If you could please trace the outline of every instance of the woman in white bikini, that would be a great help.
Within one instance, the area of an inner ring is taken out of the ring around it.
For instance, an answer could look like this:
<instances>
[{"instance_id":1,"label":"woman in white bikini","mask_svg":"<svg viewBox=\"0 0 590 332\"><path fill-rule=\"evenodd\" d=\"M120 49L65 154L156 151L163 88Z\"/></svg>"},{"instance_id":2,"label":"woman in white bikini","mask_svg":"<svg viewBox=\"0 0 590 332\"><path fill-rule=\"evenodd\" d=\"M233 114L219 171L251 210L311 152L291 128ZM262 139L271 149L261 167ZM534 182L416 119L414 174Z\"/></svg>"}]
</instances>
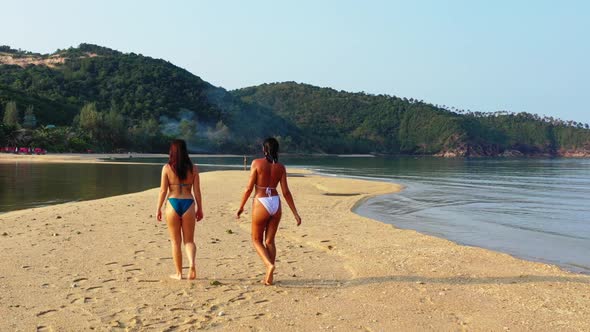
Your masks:
<instances>
[{"instance_id":1,"label":"woman in white bikini","mask_svg":"<svg viewBox=\"0 0 590 332\"><path fill-rule=\"evenodd\" d=\"M272 285L274 276L276 252L275 237L281 217L282 211L279 196L276 188L279 183L284 198L294 215L298 227L301 223L301 218L297 212L293 198L288 186L285 166L278 161L279 142L273 138L267 138L262 145L265 158L256 159L252 162L249 181L242 198L240 206L237 212L237 219L243 213L245 204L253 190L255 189L252 212L252 240L256 251L266 266L266 275L263 281L265 285Z\"/></svg>"}]
</instances>

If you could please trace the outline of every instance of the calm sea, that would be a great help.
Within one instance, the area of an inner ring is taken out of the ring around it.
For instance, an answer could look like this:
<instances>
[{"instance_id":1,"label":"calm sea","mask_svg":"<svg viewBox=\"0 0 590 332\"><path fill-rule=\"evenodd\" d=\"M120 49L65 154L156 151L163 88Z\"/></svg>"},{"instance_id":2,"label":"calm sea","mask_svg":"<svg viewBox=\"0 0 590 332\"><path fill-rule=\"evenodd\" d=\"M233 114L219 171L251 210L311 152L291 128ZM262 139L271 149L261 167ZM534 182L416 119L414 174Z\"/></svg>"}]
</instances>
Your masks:
<instances>
[{"instance_id":1,"label":"calm sea","mask_svg":"<svg viewBox=\"0 0 590 332\"><path fill-rule=\"evenodd\" d=\"M322 174L401 183L407 188L399 193L371 198L357 208L355 212L393 225L452 240L460 244L477 246L504 252L523 258L555 264L576 272L590 273L590 160L584 159L444 159L424 157L377 158L349 157L315 157L297 158L283 158L287 166L303 167ZM71 201L92 199L149 189L158 186L159 174L164 159L147 160L161 165L49 164L32 164L26 163L0 164L0 212ZM242 168L243 158L197 158L202 170Z\"/></svg>"},{"instance_id":2,"label":"calm sea","mask_svg":"<svg viewBox=\"0 0 590 332\"><path fill-rule=\"evenodd\" d=\"M144 164L114 164L36 163L22 162L0 163L0 213L10 211L67 202L95 199L141 191L159 186L161 167L166 161L162 159L143 159ZM239 158L212 158L213 163L209 166L201 166L200 170L204 172L215 169L232 169L231 165L236 163ZM138 161L136 157L133 161ZM130 160L120 160L125 162Z\"/></svg>"}]
</instances>

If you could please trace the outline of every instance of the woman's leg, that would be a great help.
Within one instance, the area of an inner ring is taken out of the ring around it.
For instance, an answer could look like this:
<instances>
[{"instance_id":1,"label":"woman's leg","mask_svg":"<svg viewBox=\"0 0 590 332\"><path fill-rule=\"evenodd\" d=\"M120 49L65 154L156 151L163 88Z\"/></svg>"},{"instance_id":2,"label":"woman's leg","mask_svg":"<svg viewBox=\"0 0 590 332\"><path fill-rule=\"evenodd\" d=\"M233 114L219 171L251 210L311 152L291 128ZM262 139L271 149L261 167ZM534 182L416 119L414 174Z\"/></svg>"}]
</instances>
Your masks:
<instances>
[{"instance_id":1,"label":"woman's leg","mask_svg":"<svg viewBox=\"0 0 590 332\"><path fill-rule=\"evenodd\" d=\"M268 221L265 233L265 246L269 254L270 261L275 265L276 254L275 237L281 218L282 212L280 207L275 215L271 216L269 221Z\"/></svg>"},{"instance_id":2,"label":"woman's leg","mask_svg":"<svg viewBox=\"0 0 590 332\"><path fill-rule=\"evenodd\" d=\"M265 285L267 282L268 276L274 272L274 263L271 261L269 253L267 249L263 243L264 235L267 225L270 216L262 204L255 198L253 203L252 216L252 238L253 244L258 254L262 260L266 267L266 272Z\"/></svg>"},{"instance_id":3,"label":"woman's leg","mask_svg":"<svg viewBox=\"0 0 590 332\"><path fill-rule=\"evenodd\" d=\"M196 253L196 247L194 241L195 219L195 215L194 202L189 209L185 213L182 217L182 233L185 249L189 262L189 270L188 279L195 279L196 277L195 259Z\"/></svg>"},{"instance_id":4,"label":"woman's leg","mask_svg":"<svg viewBox=\"0 0 590 332\"><path fill-rule=\"evenodd\" d=\"M271 216L267 224L265 235L265 246L269 254L269 258L273 266L275 265L276 255L275 237L280 221L282 212L280 208L275 215ZM272 285L274 280L274 267L271 271L267 271L265 282L266 285Z\"/></svg>"},{"instance_id":5,"label":"woman's leg","mask_svg":"<svg viewBox=\"0 0 590 332\"><path fill-rule=\"evenodd\" d=\"M166 209L166 220L170 237L171 243L173 260L175 267L176 273L170 277L178 280L182 279L182 257L181 244L182 240L181 235L181 218L177 214L170 204L168 202Z\"/></svg>"}]
</instances>

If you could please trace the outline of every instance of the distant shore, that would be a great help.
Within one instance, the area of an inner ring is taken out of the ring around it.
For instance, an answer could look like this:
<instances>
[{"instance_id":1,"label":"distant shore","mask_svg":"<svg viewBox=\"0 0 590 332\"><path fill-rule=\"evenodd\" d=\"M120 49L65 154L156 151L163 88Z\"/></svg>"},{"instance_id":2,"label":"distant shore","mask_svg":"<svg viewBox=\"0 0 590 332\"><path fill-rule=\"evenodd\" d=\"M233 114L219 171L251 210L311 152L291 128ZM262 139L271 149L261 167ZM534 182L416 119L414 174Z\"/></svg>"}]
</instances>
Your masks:
<instances>
[{"instance_id":1,"label":"distant shore","mask_svg":"<svg viewBox=\"0 0 590 332\"><path fill-rule=\"evenodd\" d=\"M122 160L128 159L127 163L134 163L132 158L168 158L167 154L133 153L100 153L94 154L60 153L49 153L45 155L34 155L18 154L0 153L0 162L9 162L18 161L35 162L58 163L115 163L117 164L126 163ZM192 154L189 156L202 157L218 157L222 158L229 157L243 157L243 155L221 154ZM108 161L112 159L117 159L118 161L114 162Z\"/></svg>"},{"instance_id":2,"label":"distant shore","mask_svg":"<svg viewBox=\"0 0 590 332\"><path fill-rule=\"evenodd\" d=\"M569 273L551 265L525 261L485 249L464 246L409 230L403 230L351 213L356 202L367 197L401 190L400 186L389 183L317 176L305 172L288 179L303 221L302 227L296 227L289 210L285 207L278 237L277 285L268 287L259 284L264 270L250 243L249 205L245 217L237 223L233 214L249 173L242 171L204 172L201 177L206 219L196 229L198 279L194 282L170 280L167 275L172 270L166 226L154 220L154 207L158 188L139 193L11 212L0 215L0 249L4 254L1 284L0 330L72 330L103 329L120 330L214 328L233 330L316 330L321 329L356 330L590 330L590 276Z\"/></svg>"},{"instance_id":3,"label":"distant shore","mask_svg":"<svg viewBox=\"0 0 590 332\"><path fill-rule=\"evenodd\" d=\"M97 162L104 163L108 163L110 159L115 159L119 160L130 159L131 163L133 158L168 158L168 154L146 153L92 153L88 154L84 153L49 153L44 155L24 154L0 153L0 162L5 161L25 161L36 162L91 163ZM190 154L191 157L222 158L239 158L247 156L250 161L253 155L247 154ZM311 156L325 156L361 158L372 158L376 155L368 154L308 154ZM282 154L285 156L300 156L305 154Z\"/></svg>"},{"instance_id":4,"label":"distant shore","mask_svg":"<svg viewBox=\"0 0 590 332\"><path fill-rule=\"evenodd\" d=\"M49 163L114 163L118 164L125 163L136 163L132 158L168 158L168 154L144 153L94 153L90 154L78 153L49 153L45 155L32 155L22 154L0 153L0 163L19 161ZM446 158L476 158L542 158L553 157L548 155L524 155L488 156L465 157L452 154L448 154L444 156L440 155L391 155L391 157L407 157L422 158L427 157L448 159ZM314 153L312 154L283 154L283 156L302 156L325 157L356 158L373 158L379 156L387 156L378 154L322 154ZM191 157L222 158L240 158L246 155L251 162L252 155L248 154L190 154ZM566 154L568 155L552 156L558 158L590 158L589 154ZM117 161L108 161L112 159L117 159Z\"/></svg>"}]
</instances>

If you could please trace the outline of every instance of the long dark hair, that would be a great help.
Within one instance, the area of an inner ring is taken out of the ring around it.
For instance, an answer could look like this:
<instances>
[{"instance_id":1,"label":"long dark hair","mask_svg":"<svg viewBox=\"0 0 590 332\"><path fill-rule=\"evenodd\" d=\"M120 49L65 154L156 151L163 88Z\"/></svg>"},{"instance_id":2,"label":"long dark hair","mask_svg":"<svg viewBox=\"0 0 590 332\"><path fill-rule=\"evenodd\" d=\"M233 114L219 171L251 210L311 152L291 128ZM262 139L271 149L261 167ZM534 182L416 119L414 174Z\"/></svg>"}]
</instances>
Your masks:
<instances>
[{"instance_id":1,"label":"long dark hair","mask_svg":"<svg viewBox=\"0 0 590 332\"><path fill-rule=\"evenodd\" d=\"M169 159L168 163L174 172L179 178L181 180L187 179L187 174L190 170L192 173L193 164L189 157L185 141L180 139L176 139L171 141L169 152Z\"/></svg>"},{"instance_id":2,"label":"long dark hair","mask_svg":"<svg viewBox=\"0 0 590 332\"><path fill-rule=\"evenodd\" d=\"M277 140L272 137L268 137L270 138L265 139L263 143L263 149L266 160L271 163L277 163L278 161L279 144Z\"/></svg>"}]
</instances>

